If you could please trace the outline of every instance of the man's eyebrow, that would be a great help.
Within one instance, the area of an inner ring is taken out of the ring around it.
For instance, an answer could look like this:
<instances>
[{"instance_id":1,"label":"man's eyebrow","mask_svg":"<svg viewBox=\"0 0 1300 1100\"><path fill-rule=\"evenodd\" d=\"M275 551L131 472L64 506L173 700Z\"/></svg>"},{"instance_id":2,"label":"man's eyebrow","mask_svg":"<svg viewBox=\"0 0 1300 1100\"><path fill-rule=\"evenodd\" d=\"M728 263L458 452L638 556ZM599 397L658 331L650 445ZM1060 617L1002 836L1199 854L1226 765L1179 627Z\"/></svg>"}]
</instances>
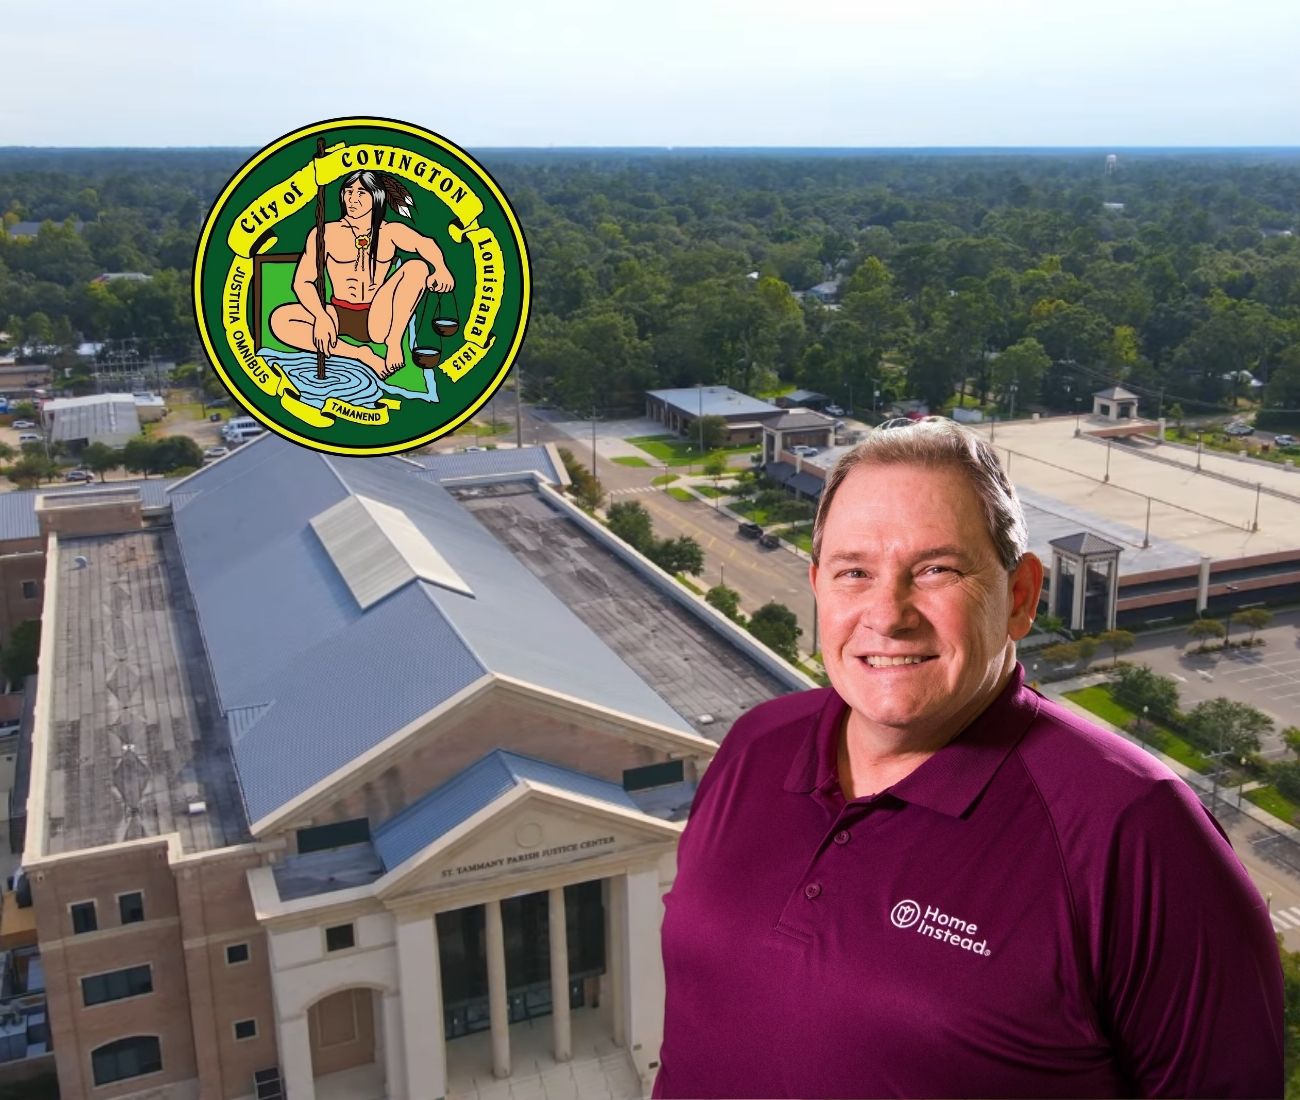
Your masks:
<instances>
[{"instance_id":1,"label":"man's eyebrow","mask_svg":"<svg viewBox=\"0 0 1300 1100\"><path fill-rule=\"evenodd\" d=\"M967 550L957 545L942 545L924 549L910 557L913 562L928 561L936 558L953 557L968 561L970 556ZM827 564L855 564L869 559L870 555L862 551L848 550L841 550L828 555L826 559Z\"/></svg>"}]
</instances>

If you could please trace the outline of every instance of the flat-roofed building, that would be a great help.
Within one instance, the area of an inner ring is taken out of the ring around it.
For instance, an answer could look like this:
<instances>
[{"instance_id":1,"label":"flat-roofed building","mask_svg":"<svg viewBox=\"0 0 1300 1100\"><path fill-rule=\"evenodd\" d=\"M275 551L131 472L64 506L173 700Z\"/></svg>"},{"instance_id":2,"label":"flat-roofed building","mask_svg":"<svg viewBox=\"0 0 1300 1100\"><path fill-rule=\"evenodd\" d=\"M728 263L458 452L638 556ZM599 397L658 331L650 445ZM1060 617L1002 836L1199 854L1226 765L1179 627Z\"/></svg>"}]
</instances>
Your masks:
<instances>
[{"instance_id":1,"label":"flat-roofed building","mask_svg":"<svg viewBox=\"0 0 1300 1100\"><path fill-rule=\"evenodd\" d=\"M724 386L697 386L646 391L646 416L662 423L672 431L689 435L700 417L718 416L727 423L728 443L739 445L760 442L764 421L782 414L783 410L775 405Z\"/></svg>"},{"instance_id":2,"label":"flat-roofed building","mask_svg":"<svg viewBox=\"0 0 1300 1100\"><path fill-rule=\"evenodd\" d=\"M56 508L64 526L48 534L44 627L33 725L25 857L49 991L49 1017L62 1091L69 1096L245 1097L280 1086L291 1097L440 1097L472 1088L475 1078L600 1079L607 1096L641 1096L656 1071L664 982L657 938L663 897L675 874L675 848L699 777L732 719L753 704L809 683L562 497L562 467L550 447L443 457L349 459L313 453L267 436L170 487L170 521L117 530Z\"/></svg>"}]
</instances>

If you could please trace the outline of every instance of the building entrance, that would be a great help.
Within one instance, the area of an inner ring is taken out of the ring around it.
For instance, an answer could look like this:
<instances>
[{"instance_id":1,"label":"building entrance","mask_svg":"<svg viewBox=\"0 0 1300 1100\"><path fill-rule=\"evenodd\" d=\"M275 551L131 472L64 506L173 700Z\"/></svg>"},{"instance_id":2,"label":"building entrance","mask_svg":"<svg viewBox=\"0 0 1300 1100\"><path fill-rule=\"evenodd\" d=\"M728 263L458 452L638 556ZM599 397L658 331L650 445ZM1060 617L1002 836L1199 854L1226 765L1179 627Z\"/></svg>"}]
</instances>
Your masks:
<instances>
[{"instance_id":1,"label":"building entrance","mask_svg":"<svg viewBox=\"0 0 1300 1100\"><path fill-rule=\"evenodd\" d=\"M480 905L436 914L441 967L445 1038L450 1039L490 1029L485 907ZM548 896L544 891L501 901L505 952L508 1018L511 1024L553 1013L554 997L550 977L550 940ZM600 879L564 887L569 979L566 994L570 1008L596 1004L599 978L605 971L605 923Z\"/></svg>"}]
</instances>

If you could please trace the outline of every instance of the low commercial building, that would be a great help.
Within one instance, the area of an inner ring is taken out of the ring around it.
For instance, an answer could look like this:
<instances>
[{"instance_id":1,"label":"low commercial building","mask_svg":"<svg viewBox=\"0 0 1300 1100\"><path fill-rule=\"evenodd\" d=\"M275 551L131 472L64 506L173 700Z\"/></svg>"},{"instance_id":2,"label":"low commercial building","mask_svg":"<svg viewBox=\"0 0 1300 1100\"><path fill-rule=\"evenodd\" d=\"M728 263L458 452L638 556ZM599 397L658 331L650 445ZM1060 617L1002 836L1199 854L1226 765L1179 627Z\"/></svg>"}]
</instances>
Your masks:
<instances>
[{"instance_id":1,"label":"low commercial building","mask_svg":"<svg viewBox=\"0 0 1300 1100\"><path fill-rule=\"evenodd\" d=\"M562 497L563 470L551 447L450 456L343 458L309 452L268 435L170 487L162 522L70 506L50 510L43 629L32 738L24 862L49 994L49 1023L64 1096L240 1097L433 1099L472 1088L476 1077L599 1080L607 1096L641 1096L656 1071L664 1005L658 930L679 836L699 777L732 720L753 704L808 682Z\"/></svg>"},{"instance_id":2,"label":"low commercial building","mask_svg":"<svg viewBox=\"0 0 1300 1100\"><path fill-rule=\"evenodd\" d=\"M140 433L142 423L161 419L167 412L162 397L151 393L106 393L79 397L50 399L42 405L41 416L52 441L63 443L75 453L91 443L100 443L115 448L120 447Z\"/></svg>"},{"instance_id":3,"label":"low commercial building","mask_svg":"<svg viewBox=\"0 0 1300 1100\"><path fill-rule=\"evenodd\" d=\"M726 422L728 442L737 446L760 442L764 422L781 414L783 410L774 404L755 398L726 386L697 386L646 391L646 416L664 424L669 430L689 436L700 416L718 416Z\"/></svg>"}]
</instances>

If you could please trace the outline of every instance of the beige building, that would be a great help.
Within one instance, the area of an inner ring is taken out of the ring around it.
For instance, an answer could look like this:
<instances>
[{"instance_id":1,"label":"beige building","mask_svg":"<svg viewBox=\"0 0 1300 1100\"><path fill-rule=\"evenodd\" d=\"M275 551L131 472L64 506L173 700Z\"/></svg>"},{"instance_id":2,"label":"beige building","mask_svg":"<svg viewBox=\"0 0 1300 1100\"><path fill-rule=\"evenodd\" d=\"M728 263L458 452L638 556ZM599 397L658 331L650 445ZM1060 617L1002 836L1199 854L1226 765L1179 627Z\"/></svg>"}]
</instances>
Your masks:
<instances>
[{"instance_id":1,"label":"beige building","mask_svg":"<svg viewBox=\"0 0 1300 1100\"><path fill-rule=\"evenodd\" d=\"M489 1092L495 1081L566 1095L643 1096L654 1078L662 1032L661 899L675 875L674 851L698 778L731 720L760 700L810 685L750 638L614 538L555 491L563 470L549 447L421 459L327 457L266 437L172 486L161 514L127 500L44 503L48 548L24 859L46 979L51 1040L65 1097L429 1099Z\"/></svg>"}]
</instances>

